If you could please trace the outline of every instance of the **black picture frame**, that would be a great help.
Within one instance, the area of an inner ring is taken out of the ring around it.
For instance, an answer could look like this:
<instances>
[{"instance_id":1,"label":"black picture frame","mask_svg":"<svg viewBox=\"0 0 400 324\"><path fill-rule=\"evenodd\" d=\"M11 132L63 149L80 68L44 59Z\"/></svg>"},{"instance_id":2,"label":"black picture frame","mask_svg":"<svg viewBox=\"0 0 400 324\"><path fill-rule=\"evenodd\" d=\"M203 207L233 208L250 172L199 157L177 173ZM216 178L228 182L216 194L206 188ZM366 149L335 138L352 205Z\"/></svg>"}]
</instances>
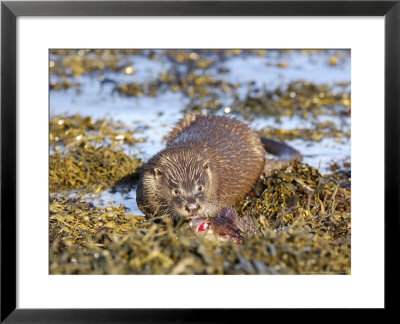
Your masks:
<instances>
[{"instance_id":1,"label":"black picture frame","mask_svg":"<svg viewBox=\"0 0 400 324\"><path fill-rule=\"evenodd\" d=\"M241 310L219 309L211 311L188 309L24 309L16 308L16 242L17 238L16 227L16 112L16 19L20 16L384 16L385 22L385 185L385 309L392 309L396 307L395 300L388 297L397 295L395 288L399 280L394 268L391 264L398 254L397 245L392 240L399 237L399 216L400 212L399 187L400 178L399 169L400 146L399 142L400 114L400 0L389 1L235 1L133 1L123 2L101 1L75 1L71 2L49 1L2 1L1 6L1 243L1 322L10 323L85 323L170 322L181 323L234 321L239 312L252 312L251 318L266 316L263 310Z\"/></svg>"}]
</instances>

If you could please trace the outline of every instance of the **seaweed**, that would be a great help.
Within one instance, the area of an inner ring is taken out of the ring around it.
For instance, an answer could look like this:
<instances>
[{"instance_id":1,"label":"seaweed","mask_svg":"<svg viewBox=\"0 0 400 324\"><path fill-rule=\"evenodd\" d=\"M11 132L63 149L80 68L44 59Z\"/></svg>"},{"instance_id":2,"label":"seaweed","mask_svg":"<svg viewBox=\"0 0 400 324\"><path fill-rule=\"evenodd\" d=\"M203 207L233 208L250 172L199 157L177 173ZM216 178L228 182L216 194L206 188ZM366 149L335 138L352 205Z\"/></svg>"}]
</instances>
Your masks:
<instances>
[{"instance_id":1,"label":"seaweed","mask_svg":"<svg viewBox=\"0 0 400 324\"><path fill-rule=\"evenodd\" d=\"M236 208L240 216L247 215L252 218L257 228L240 246L230 241L221 241L216 239L195 236L187 222L177 227L168 218L160 223L127 213L122 206L97 207L82 200L50 198L50 272L56 274L253 274L350 274L351 227L350 214L350 190L339 186L337 182L320 174L314 168L298 162L292 162L260 181L261 193L242 201Z\"/></svg>"},{"instance_id":2,"label":"seaweed","mask_svg":"<svg viewBox=\"0 0 400 324\"><path fill-rule=\"evenodd\" d=\"M346 88L339 90L333 85L324 84L319 85L306 81L295 81L284 87L279 86L273 90L263 89L254 89L250 86L247 94L244 99L237 98L230 107L232 112L240 113L246 118L251 120L259 116L274 116L278 122L282 116L298 116L304 119L314 118L320 115L350 116L351 112L351 98L350 91Z\"/></svg>"},{"instance_id":3,"label":"seaweed","mask_svg":"<svg viewBox=\"0 0 400 324\"><path fill-rule=\"evenodd\" d=\"M251 220L252 230L246 232L239 246L230 240L222 241L212 236L196 235L187 221L176 224L169 218L157 219L134 214L123 205L116 205L114 201L104 202L92 197L104 191L117 191L128 193L134 189L142 164L141 155L130 152L142 139L124 124L110 119L96 119L77 115L72 116L56 115L50 118L49 203L49 268L51 274L351 274L351 164L345 160L333 163L326 174L304 163L293 161L289 163L270 161L271 168L264 174L251 192L235 207L239 220ZM276 126L260 130L261 135L281 140L301 139L316 142L328 137L340 140L350 138L351 134L334 123L317 120L320 115L348 118L351 114L350 83L316 84L302 80L273 87L250 83L245 93L239 95L238 90L243 84L227 82L224 76L229 70L224 62L236 56L268 58L275 55L274 67L284 70L293 68L287 58L293 50L90 50L52 50L50 54L50 91L80 89L80 78L84 75L95 76L100 83L112 82L116 94L136 97L157 96L167 91L180 92L187 101L184 112L236 114L250 120L256 117L273 116L278 123L285 117L295 117L312 122L312 128L283 129ZM118 83L109 77L111 72L135 76L137 69L135 62L136 55L168 63L168 69L142 82L133 81ZM302 50L311 60L314 55L325 55L325 64L337 68L348 59L349 51Z\"/></svg>"},{"instance_id":4,"label":"seaweed","mask_svg":"<svg viewBox=\"0 0 400 324\"><path fill-rule=\"evenodd\" d=\"M131 146L144 140L135 138L133 132L125 129L122 123L116 124L111 121L99 120L95 121L92 117L72 116L53 116L50 121L50 150L54 152L50 153L49 172L49 181L50 191L54 192L71 189L80 189L87 192L99 192L111 186L117 181L138 171L142 163L139 159L125 153L124 146Z\"/></svg>"}]
</instances>

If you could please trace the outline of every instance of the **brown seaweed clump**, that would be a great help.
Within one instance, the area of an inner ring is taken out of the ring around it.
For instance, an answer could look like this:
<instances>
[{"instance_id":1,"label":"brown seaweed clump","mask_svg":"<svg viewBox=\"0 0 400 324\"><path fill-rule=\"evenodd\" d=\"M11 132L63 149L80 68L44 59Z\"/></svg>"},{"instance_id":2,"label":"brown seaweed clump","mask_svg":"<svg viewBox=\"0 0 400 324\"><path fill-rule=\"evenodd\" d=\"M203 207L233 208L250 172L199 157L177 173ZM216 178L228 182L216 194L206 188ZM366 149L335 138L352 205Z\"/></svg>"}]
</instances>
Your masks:
<instances>
[{"instance_id":1,"label":"brown seaweed clump","mask_svg":"<svg viewBox=\"0 0 400 324\"><path fill-rule=\"evenodd\" d=\"M272 128L264 129L259 132L261 136L277 139L283 141L288 141L298 139L302 139L308 141L313 141L318 142L326 138L333 138L339 142L342 138L349 139L351 136L350 131L346 132L339 128L332 122L318 122L313 124L313 128L299 128L287 130L287 129L276 128Z\"/></svg>"},{"instance_id":2,"label":"brown seaweed clump","mask_svg":"<svg viewBox=\"0 0 400 324\"><path fill-rule=\"evenodd\" d=\"M333 84L317 84L305 81L295 81L285 86L278 86L274 89L262 89L254 81L247 84L248 92L244 99L238 92L240 88L247 85L236 82L229 82L225 75L229 70L224 62L235 56L248 57L255 56L266 61L266 72L271 65L286 69L291 67L285 60L292 51L310 56L317 55L331 67L340 68L341 64L350 58L350 52L338 50L334 51L312 50L293 51L289 50L215 50L210 49L198 50L145 50L113 49L95 50L81 49L79 50L52 50L49 64L51 77L50 89L55 91L73 88L80 92L80 76L85 75L96 76L101 85L108 83L113 84L112 93L135 97L150 96L155 97L168 91L179 92L189 100L185 108L185 113L208 113L228 109L229 113L241 113L247 120L259 116L274 116L278 120L283 116L300 116L306 119L320 115L332 114L350 116L351 112L351 100L350 83L345 82ZM168 66L157 75L150 74L143 83L136 80L121 82L111 76L109 72L117 74L134 75L136 70L135 57L143 57L164 63ZM278 64L274 59L279 58Z\"/></svg>"},{"instance_id":3,"label":"brown seaweed clump","mask_svg":"<svg viewBox=\"0 0 400 324\"><path fill-rule=\"evenodd\" d=\"M148 219L131 213L124 206L109 202L105 203L88 197L113 188L115 184L133 181L143 163L137 156L126 152L140 141L134 132L119 122L74 115L70 116L53 116L50 121L49 220L49 268L51 274L351 274L351 179L350 164L346 162L333 163L329 174L322 174L316 169L304 163L276 164L273 170L263 176L248 197L237 204L234 224L251 223L251 231L240 227L240 246L231 240L222 241L213 237L196 235L188 222L174 224L169 220ZM164 92L180 92L188 101L185 111L207 113L223 110L227 114L240 112L247 120L259 116L274 116L278 123L283 116L295 116L312 121L315 127L286 130L273 128L264 131L262 135L279 140L303 139L309 141L318 141L327 137L339 140L350 138L350 133L335 124L318 120L319 115L332 116L345 121L351 114L351 100L350 83L334 84L316 84L300 80L283 86L260 88L259 83L248 84L247 96L238 95L246 84L229 82L224 75L230 71L224 61L235 56L257 56L265 59L267 71L269 63L284 69L293 68L287 58L291 51L241 50L82 50L52 50L50 54L51 91L70 89L80 91L82 75L96 77L101 84L109 82L114 85L113 93L130 96L157 96ZM157 75L149 75L143 83L136 80L120 82L113 80L113 74L136 75L135 55L168 63L166 68ZM349 59L350 51L303 50L306 55L325 55L326 64L336 68ZM269 54L280 56L278 61L269 61ZM221 217L230 219L233 209ZM232 229L223 227L225 232L232 236Z\"/></svg>"},{"instance_id":4,"label":"brown seaweed clump","mask_svg":"<svg viewBox=\"0 0 400 324\"><path fill-rule=\"evenodd\" d=\"M78 50L64 49L54 49L49 53L52 55L56 55L56 58L50 60L50 74L59 76L65 79L68 77L79 78L82 74L107 70L118 71L126 68L124 63L127 55L139 55L143 53L143 50L125 49L82 49ZM53 86L57 84L56 82Z\"/></svg>"},{"instance_id":5,"label":"brown seaweed clump","mask_svg":"<svg viewBox=\"0 0 400 324\"><path fill-rule=\"evenodd\" d=\"M244 216L251 217L256 227L255 231L244 237L243 245L237 245L231 241L222 241L211 238L196 237L188 223L175 226L167 219L163 224L127 214L122 207L111 207L110 212L105 209L89 205L83 201L70 205L68 200L62 201L54 200L55 206L51 211L50 272L54 274L72 273L81 274L350 274L351 227L350 208L351 193L348 178L346 187L341 186L336 176L324 176L308 165L297 162L293 162L276 171L270 176L261 180L256 192L236 206L240 218Z\"/></svg>"},{"instance_id":6,"label":"brown seaweed clump","mask_svg":"<svg viewBox=\"0 0 400 324\"><path fill-rule=\"evenodd\" d=\"M102 120L95 120L89 117L85 118L78 115L64 117L55 115L50 121L50 149L54 152L50 153L49 183L51 192L80 188L90 192L97 192L111 186L117 181L136 172L141 165L141 161L130 156L123 151L124 146L131 146L140 141L134 137L134 133L124 129L124 125Z\"/></svg>"},{"instance_id":7,"label":"brown seaweed clump","mask_svg":"<svg viewBox=\"0 0 400 324\"><path fill-rule=\"evenodd\" d=\"M241 113L246 119L252 119L257 116L274 116L278 122L281 116L298 116L305 119L311 119L321 115L350 116L351 112L351 92L348 90L349 84L342 84L334 86L326 84L319 85L305 81L295 81L284 87L278 87L274 90L262 89L254 89L250 86L248 93L244 99L237 98L230 108L231 111ZM340 87L340 91L335 89Z\"/></svg>"},{"instance_id":8,"label":"brown seaweed clump","mask_svg":"<svg viewBox=\"0 0 400 324\"><path fill-rule=\"evenodd\" d=\"M92 202L87 202L82 198L63 196L56 197L52 195L49 200L50 206L49 236L50 254L50 273L58 273L61 266L63 269L63 273L71 274L76 273L100 273L102 268L89 262L90 257L84 255L88 254L96 260L107 248L111 242L117 242L122 239L132 232L134 228L139 228L144 221L144 217L127 214L124 206L118 206L96 207ZM74 256L74 251L79 251L79 255Z\"/></svg>"}]
</instances>

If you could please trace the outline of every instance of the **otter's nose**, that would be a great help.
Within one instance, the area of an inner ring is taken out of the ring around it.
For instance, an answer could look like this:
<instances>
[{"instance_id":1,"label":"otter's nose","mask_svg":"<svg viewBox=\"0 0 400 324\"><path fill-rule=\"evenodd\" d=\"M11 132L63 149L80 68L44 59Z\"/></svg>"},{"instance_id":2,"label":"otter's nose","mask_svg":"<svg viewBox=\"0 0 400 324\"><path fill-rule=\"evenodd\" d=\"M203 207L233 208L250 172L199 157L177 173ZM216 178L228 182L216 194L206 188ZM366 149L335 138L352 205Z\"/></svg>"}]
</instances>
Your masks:
<instances>
[{"instance_id":1,"label":"otter's nose","mask_svg":"<svg viewBox=\"0 0 400 324\"><path fill-rule=\"evenodd\" d=\"M186 211L190 214L192 215L198 211L199 210L199 206L197 204L191 203L185 206Z\"/></svg>"}]
</instances>

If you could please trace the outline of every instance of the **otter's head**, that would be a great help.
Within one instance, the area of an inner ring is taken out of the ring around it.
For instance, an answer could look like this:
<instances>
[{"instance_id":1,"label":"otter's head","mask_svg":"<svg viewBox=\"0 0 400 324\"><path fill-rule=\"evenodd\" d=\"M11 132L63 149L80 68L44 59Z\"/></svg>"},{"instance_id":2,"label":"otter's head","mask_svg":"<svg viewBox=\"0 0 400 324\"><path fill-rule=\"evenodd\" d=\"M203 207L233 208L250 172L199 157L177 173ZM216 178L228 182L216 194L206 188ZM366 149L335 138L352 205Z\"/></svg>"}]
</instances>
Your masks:
<instances>
[{"instance_id":1,"label":"otter's head","mask_svg":"<svg viewBox=\"0 0 400 324\"><path fill-rule=\"evenodd\" d=\"M168 211L171 216L188 218L197 215L209 217L212 212L212 200L215 195L212 185L212 172L210 162L203 154L195 150L184 148L168 148L157 155L151 165L150 170L155 184L154 189L157 193L158 199L169 205Z\"/></svg>"}]
</instances>

